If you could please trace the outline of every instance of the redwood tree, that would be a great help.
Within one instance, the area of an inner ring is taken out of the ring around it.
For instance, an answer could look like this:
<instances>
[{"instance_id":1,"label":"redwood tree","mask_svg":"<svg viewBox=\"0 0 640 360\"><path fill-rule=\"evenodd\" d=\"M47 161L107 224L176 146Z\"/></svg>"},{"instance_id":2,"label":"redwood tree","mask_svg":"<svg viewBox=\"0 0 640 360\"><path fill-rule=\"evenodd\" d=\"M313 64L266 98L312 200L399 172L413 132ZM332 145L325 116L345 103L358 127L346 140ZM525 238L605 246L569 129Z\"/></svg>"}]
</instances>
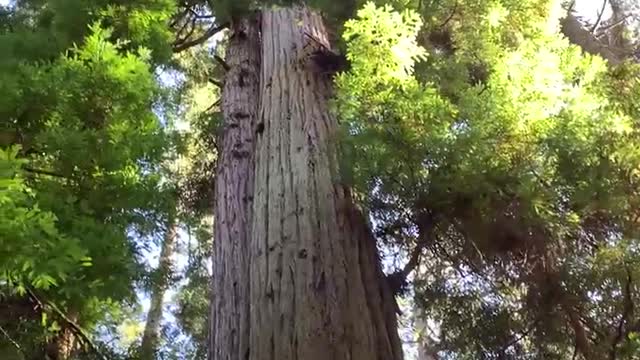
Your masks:
<instances>
[{"instance_id":1,"label":"redwood tree","mask_svg":"<svg viewBox=\"0 0 640 360\"><path fill-rule=\"evenodd\" d=\"M319 13L305 6L265 7L257 14L232 13L222 108L224 114L217 188L210 355L211 359L402 359L396 324L395 293L406 289L408 275L423 261L414 289L423 317L440 321L443 337L435 340L432 353L489 357L526 356L558 359L574 345L583 358L601 358L601 354L632 354L637 326L632 321L634 269L626 275L598 264L605 260L625 266L636 261L630 246L636 238L636 180L631 176L640 160L628 145L637 139L637 108L619 94L635 92L634 82L623 79L620 74L637 74L638 68L608 55L592 36L581 37L585 29L564 21L557 1L535 0L523 2L443 2L439 4L405 4L403 13L369 4L343 27L349 71L338 71L345 61L333 51L332 40ZM598 317L619 324L598 339L592 335L605 332L582 322L591 300L577 270L586 261L594 261L584 273L608 279L590 284L608 300L611 312ZM382 272L376 240L401 249L408 261L402 269L387 277ZM350 186L370 213L365 217L357 207ZM627 292L622 302L608 299L616 291ZM375 237L371 234L368 218L375 218ZM604 287L616 278L617 289ZM587 197L596 192L598 201Z\"/></svg>"},{"instance_id":2,"label":"redwood tree","mask_svg":"<svg viewBox=\"0 0 640 360\"><path fill-rule=\"evenodd\" d=\"M216 218L213 272L211 359L401 359L402 353L396 326L394 298L382 272L375 244L366 220L352 202L349 190L340 180L336 155L337 122L328 105L331 95L331 67L326 60L334 56L321 15L309 8L297 6L264 10L256 18L260 27L248 18L233 22L227 54L228 71L223 92L224 122L221 139L221 155L216 182Z\"/></svg>"}]
</instances>

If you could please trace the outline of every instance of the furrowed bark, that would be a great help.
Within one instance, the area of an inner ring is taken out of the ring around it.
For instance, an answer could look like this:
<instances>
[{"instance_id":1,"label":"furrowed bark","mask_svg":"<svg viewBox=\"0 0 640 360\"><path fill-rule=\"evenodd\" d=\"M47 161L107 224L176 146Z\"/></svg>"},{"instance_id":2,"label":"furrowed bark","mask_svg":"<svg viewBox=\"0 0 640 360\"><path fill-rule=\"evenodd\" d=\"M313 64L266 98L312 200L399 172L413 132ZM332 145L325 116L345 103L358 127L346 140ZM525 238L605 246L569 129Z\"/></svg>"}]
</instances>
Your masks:
<instances>
[{"instance_id":1,"label":"furrowed bark","mask_svg":"<svg viewBox=\"0 0 640 360\"><path fill-rule=\"evenodd\" d=\"M71 328L65 326L56 336L51 344L55 360L64 360L71 359L73 353L77 346L77 340ZM69 313L68 317L73 321L77 321L77 313Z\"/></svg>"},{"instance_id":2,"label":"furrowed bark","mask_svg":"<svg viewBox=\"0 0 640 360\"><path fill-rule=\"evenodd\" d=\"M314 51L329 47L326 31L318 14L306 8L296 7L265 10L262 14L261 72L259 121L256 125L256 149L255 186L250 239L250 345L247 360L317 360L334 359L391 360L403 358L396 326L394 298L384 279L375 244L365 219L352 203L348 190L339 183L333 143L338 124L327 107L331 92L331 78L308 55Z\"/></svg>"},{"instance_id":3,"label":"furrowed bark","mask_svg":"<svg viewBox=\"0 0 640 360\"><path fill-rule=\"evenodd\" d=\"M177 224L175 220L171 220L168 225L161 247L161 251L157 270L159 278L153 288L150 301L150 307L148 312L144 331L141 343L140 360L152 360L156 358L156 353L158 346L160 324L162 319L164 295L167 289L169 283L168 278L170 274L172 265L172 261L177 235Z\"/></svg>"},{"instance_id":4,"label":"furrowed bark","mask_svg":"<svg viewBox=\"0 0 640 360\"><path fill-rule=\"evenodd\" d=\"M249 309L248 294L249 288L248 255L250 210L253 194L253 159L254 121L257 115L259 88L259 24L254 18L233 22L225 62L230 67L226 74L222 95L223 129L218 142L221 146L216 172L215 196L216 200L214 209L215 219L214 229L212 295L210 314L210 338L209 359L222 360L245 359L249 349Z\"/></svg>"}]
</instances>

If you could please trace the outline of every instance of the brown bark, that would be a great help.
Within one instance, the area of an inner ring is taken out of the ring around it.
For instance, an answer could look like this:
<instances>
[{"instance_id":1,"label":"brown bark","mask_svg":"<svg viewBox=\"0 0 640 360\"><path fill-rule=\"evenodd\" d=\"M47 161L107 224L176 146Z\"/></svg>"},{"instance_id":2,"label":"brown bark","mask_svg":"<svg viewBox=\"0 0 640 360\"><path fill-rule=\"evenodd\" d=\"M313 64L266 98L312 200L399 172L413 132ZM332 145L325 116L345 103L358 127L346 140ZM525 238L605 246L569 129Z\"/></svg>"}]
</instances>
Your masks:
<instances>
[{"instance_id":1,"label":"brown bark","mask_svg":"<svg viewBox=\"0 0 640 360\"><path fill-rule=\"evenodd\" d=\"M210 338L209 359L230 360L245 359L249 349L248 255L250 210L253 187L253 153L254 121L257 115L259 87L259 37L258 22L254 19L246 19L232 23L230 38L226 56L226 63L229 68L226 74L222 95L223 129L219 139L220 151L216 173L215 195L216 199L214 211L215 216L213 262L212 297L210 313Z\"/></svg>"},{"instance_id":2,"label":"brown bark","mask_svg":"<svg viewBox=\"0 0 640 360\"><path fill-rule=\"evenodd\" d=\"M370 233L366 220L354 206L347 189L339 183L333 143L338 124L327 107L331 92L331 79L308 54L329 46L326 31L319 15L305 8L298 7L265 10L262 14L261 87L259 122L257 126L254 200L250 244L250 350L245 360L277 360L300 359L308 360L343 359L390 360L403 358L396 326L394 299L382 273L375 242Z\"/></svg>"},{"instance_id":3,"label":"brown bark","mask_svg":"<svg viewBox=\"0 0 640 360\"><path fill-rule=\"evenodd\" d=\"M608 45L601 42L587 29L583 25L570 11L566 17L561 20L561 26L562 32L568 39L572 43L580 47L583 51L594 55L598 55L605 59L612 65L617 65L622 62L623 58L609 47Z\"/></svg>"},{"instance_id":4,"label":"brown bark","mask_svg":"<svg viewBox=\"0 0 640 360\"><path fill-rule=\"evenodd\" d=\"M161 252L157 271L159 277L153 288L150 301L150 307L147 316L144 332L142 337L140 359L143 360L153 360L157 351L159 336L159 330L162 318L164 295L168 286L168 279L171 273L172 261L177 233L177 223L173 219L168 225L161 247Z\"/></svg>"},{"instance_id":5,"label":"brown bark","mask_svg":"<svg viewBox=\"0 0 640 360\"><path fill-rule=\"evenodd\" d=\"M75 349L77 344L75 335L72 329L68 326L64 326L62 330L57 334L50 345L50 351L52 359L61 360L65 360L70 359ZM71 313L67 315L72 321L76 322L78 317L76 313Z\"/></svg>"}]
</instances>

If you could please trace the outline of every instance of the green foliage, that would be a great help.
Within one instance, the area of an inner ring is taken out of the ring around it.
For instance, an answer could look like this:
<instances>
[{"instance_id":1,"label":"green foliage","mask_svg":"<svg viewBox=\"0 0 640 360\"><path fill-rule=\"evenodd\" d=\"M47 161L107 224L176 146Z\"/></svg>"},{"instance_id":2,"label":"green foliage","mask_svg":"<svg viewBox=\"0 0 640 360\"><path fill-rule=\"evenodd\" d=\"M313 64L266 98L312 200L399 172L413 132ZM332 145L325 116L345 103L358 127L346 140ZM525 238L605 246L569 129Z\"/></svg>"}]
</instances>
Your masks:
<instances>
[{"instance_id":1,"label":"green foliage","mask_svg":"<svg viewBox=\"0 0 640 360\"><path fill-rule=\"evenodd\" d=\"M21 175L25 161L15 158L19 151L19 147L15 146L6 150L0 150L0 235L0 281L5 282L17 281L17 286L23 287L22 281L36 288L47 289L65 280L73 269L81 265L91 265L90 258L86 258L86 250L80 246L78 239L71 238L59 232L56 226L57 218L53 212L40 210L37 201L37 196L25 183Z\"/></svg>"},{"instance_id":2,"label":"green foliage","mask_svg":"<svg viewBox=\"0 0 640 360\"><path fill-rule=\"evenodd\" d=\"M20 1L1 18L0 35L0 116L1 182L0 256L2 291L2 303L12 309L30 298L24 291L32 288L45 303L54 304L64 312L78 314L78 323L89 330L134 300L134 284L141 276L138 238L142 239L156 232L174 203L172 189L162 183L161 168L171 143L157 115L163 106L153 67L154 63L169 58L171 34L166 25L175 5L169 1L133 2L117 5L106 2L64 1ZM17 312L5 326L25 348L37 351L56 339L58 331L70 326L48 313L60 326L52 330L40 321L50 310L33 307L30 313Z\"/></svg>"},{"instance_id":3,"label":"green foliage","mask_svg":"<svg viewBox=\"0 0 640 360\"><path fill-rule=\"evenodd\" d=\"M621 322L630 323L622 294L630 281L629 299L639 295L634 280L639 267L637 222L640 202L640 153L637 148L640 132L638 117L637 65L631 65L609 70L602 59L585 55L558 34L552 6L547 1L459 2L445 29L449 42L437 43L432 35L424 43L418 33L442 32L442 20L436 19L422 27L415 13L398 14L387 7L364 6L356 19L346 23L344 36L352 69L337 76L337 109L344 127L344 163L354 164L352 172L344 174L364 196L381 239L406 246L428 236L431 257L416 284L417 297L427 316L440 322L443 335L439 343L442 353L475 360L479 354L520 358L563 358L573 348L573 331L567 319L574 310L592 321L586 331L604 335L593 342L590 352L604 356L611 347L612 330ZM629 340L619 341L619 356L633 356L625 347L634 348Z\"/></svg>"}]
</instances>

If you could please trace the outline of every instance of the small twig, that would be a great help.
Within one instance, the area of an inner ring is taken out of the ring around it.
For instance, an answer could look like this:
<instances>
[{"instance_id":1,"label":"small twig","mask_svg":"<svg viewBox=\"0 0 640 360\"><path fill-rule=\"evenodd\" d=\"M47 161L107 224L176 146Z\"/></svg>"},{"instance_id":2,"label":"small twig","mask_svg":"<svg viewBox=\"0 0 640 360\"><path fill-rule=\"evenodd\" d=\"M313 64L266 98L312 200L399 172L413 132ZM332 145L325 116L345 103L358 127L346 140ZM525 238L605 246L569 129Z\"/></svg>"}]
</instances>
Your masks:
<instances>
[{"instance_id":1,"label":"small twig","mask_svg":"<svg viewBox=\"0 0 640 360\"><path fill-rule=\"evenodd\" d=\"M4 333L3 334L11 343L21 354L26 355L21 347L8 333L1 325L0 327L0 332Z\"/></svg>"},{"instance_id":2,"label":"small twig","mask_svg":"<svg viewBox=\"0 0 640 360\"><path fill-rule=\"evenodd\" d=\"M205 112L209 112L215 108L215 107L220 105L222 100L221 98L216 101L210 106L205 110Z\"/></svg>"},{"instance_id":3,"label":"small twig","mask_svg":"<svg viewBox=\"0 0 640 360\"><path fill-rule=\"evenodd\" d=\"M614 23L609 25L607 25L600 29L600 34L596 35L596 38L600 38L605 35L606 35L606 31L607 31L615 27L620 25L626 21L631 15L632 14L628 14L622 18Z\"/></svg>"},{"instance_id":4,"label":"small twig","mask_svg":"<svg viewBox=\"0 0 640 360\"><path fill-rule=\"evenodd\" d=\"M224 85L225 84L221 81L213 78L209 78L209 82L210 82L216 86L221 89L223 89Z\"/></svg>"},{"instance_id":5,"label":"small twig","mask_svg":"<svg viewBox=\"0 0 640 360\"><path fill-rule=\"evenodd\" d=\"M603 3L602 7L594 24L591 30L591 33L594 34L599 25L606 7L608 0L604 0Z\"/></svg>"},{"instance_id":6,"label":"small twig","mask_svg":"<svg viewBox=\"0 0 640 360\"><path fill-rule=\"evenodd\" d=\"M504 345L500 351L501 353L504 352L510 347L516 344L529 335L532 330L536 327L541 320L541 318L539 317L531 323L528 328L517 337L505 345Z\"/></svg>"},{"instance_id":7,"label":"small twig","mask_svg":"<svg viewBox=\"0 0 640 360\"><path fill-rule=\"evenodd\" d=\"M197 28L196 23L197 23L197 19L196 17L192 17L191 19L185 22L186 28L188 28L189 29L186 35L182 36L182 32L178 33L176 36L176 40L175 44L182 44L186 41L193 35ZM185 27L182 28L185 29Z\"/></svg>"},{"instance_id":8,"label":"small twig","mask_svg":"<svg viewBox=\"0 0 640 360\"><path fill-rule=\"evenodd\" d=\"M209 19L214 18L214 15L210 14L207 14L203 15L199 14L191 8L188 8L188 11L197 19Z\"/></svg>"}]
</instances>

